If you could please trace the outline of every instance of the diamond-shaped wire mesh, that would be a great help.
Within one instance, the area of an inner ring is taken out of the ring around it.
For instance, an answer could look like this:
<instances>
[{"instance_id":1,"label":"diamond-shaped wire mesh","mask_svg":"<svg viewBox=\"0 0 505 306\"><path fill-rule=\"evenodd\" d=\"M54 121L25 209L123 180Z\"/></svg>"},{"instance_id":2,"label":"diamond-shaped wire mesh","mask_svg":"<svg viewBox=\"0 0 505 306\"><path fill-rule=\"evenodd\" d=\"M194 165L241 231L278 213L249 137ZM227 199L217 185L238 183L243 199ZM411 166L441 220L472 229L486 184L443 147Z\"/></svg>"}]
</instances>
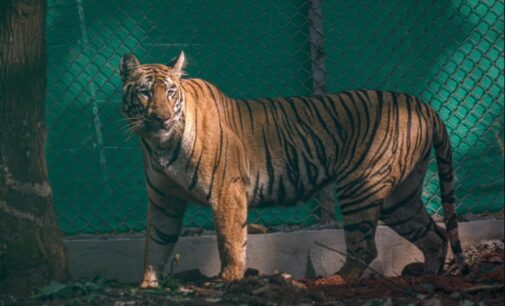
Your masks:
<instances>
[{"instance_id":1,"label":"diamond-shaped wire mesh","mask_svg":"<svg viewBox=\"0 0 505 306\"><path fill-rule=\"evenodd\" d=\"M48 59L47 118L49 133L47 149L48 166L60 225L66 234L143 231L145 225L146 207L142 160L138 139L127 139L120 111L120 83L117 66L123 53L133 52L144 62L168 63L183 49L189 61L188 76L208 79L230 96L240 98L304 95L348 89L369 88L406 92L420 97L436 109L448 126L454 150L456 190L459 214L503 212L504 188L504 83L504 6L503 1L452 0L446 1L383 0L379 1L266 0L250 1L198 0L187 1L49 0L46 30ZM251 222L273 225L284 223L308 225L326 220L335 213L325 206L334 190L328 190L319 197L299 206L251 210L249 217ZM424 198L431 213L439 214L438 180L433 162L426 180ZM192 205L185 218L186 226L212 227L212 215L209 209Z\"/></svg>"}]
</instances>

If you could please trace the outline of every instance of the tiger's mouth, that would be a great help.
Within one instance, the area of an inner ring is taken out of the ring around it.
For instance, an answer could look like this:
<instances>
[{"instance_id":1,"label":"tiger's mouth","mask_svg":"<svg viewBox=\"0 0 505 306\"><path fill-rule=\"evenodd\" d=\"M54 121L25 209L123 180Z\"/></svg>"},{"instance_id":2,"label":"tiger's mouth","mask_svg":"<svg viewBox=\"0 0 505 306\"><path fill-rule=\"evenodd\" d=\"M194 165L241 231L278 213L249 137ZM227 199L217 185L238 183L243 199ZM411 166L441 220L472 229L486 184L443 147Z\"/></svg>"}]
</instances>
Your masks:
<instances>
[{"instance_id":1,"label":"tiger's mouth","mask_svg":"<svg viewBox=\"0 0 505 306\"><path fill-rule=\"evenodd\" d=\"M129 137L136 135L162 145L170 139L174 133L175 128L174 128L177 124L178 120L176 116L172 116L167 118L162 118L157 115L141 115L131 116L126 115L126 119L128 122Z\"/></svg>"},{"instance_id":2,"label":"tiger's mouth","mask_svg":"<svg viewBox=\"0 0 505 306\"><path fill-rule=\"evenodd\" d=\"M149 119L144 120L144 125L145 127L148 131L156 133L157 132L169 131L172 125L170 119L163 120L159 119L151 119L147 118Z\"/></svg>"},{"instance_id":3,"label":"tiger's mouth","mask_svg":"<svg viewBox=\"0 0 505 306\"><path fill-rule=\"evenodd\" d=\"M136 132L141 136L152 139L158 142L162 143L169 139L172 134L173 128L175 124L174 118L165 119L165 120L158 119L154 119L146 118L144 121L143 127Z\"/></svg>"}]
</instances>

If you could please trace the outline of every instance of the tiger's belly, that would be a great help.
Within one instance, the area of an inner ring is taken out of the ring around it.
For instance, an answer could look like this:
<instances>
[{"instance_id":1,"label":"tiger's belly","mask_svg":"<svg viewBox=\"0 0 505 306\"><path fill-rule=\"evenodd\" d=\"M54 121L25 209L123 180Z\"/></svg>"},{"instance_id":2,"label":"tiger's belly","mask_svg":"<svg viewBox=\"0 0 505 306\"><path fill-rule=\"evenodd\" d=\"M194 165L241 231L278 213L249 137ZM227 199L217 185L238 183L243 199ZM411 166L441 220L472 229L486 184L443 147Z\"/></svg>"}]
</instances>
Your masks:
<instances>
[{"instance_id":1,"label":"tiger's belly","mask_svg":"<svg viewBox=\"0 0 505 306\"><path fill-rule=\"evenodd\" d=\"M305 202L323 188L335 180L335 176L327 175L328 173L312 176L307 175L304 173L291 173L286 169L279 169L277 176L269 176L267 172L261 173L259 170L251 183L249 191L249 205L254 207L275 206L290 206Z\"/></svg>"}]
</instances>

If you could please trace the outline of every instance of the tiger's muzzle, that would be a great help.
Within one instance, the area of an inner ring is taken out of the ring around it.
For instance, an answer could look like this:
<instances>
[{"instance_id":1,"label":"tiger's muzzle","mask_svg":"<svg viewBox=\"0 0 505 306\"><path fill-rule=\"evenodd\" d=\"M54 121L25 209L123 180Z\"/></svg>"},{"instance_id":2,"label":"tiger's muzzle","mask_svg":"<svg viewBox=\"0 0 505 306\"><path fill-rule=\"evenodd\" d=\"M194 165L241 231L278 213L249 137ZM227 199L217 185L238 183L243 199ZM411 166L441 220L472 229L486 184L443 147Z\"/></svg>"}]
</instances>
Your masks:
<instances>
[{"instance_id":1,"label":"tiger's muzzle","mask_svg":"<svg viewBox=\"0 0 505 306\"><path fill-rule=\"evenodd\" d=\"M171 117L169 116L161 116L153 114L145 117L145 125L148 130L152 132L162 131L167 131L170 129L171 125L170 121Z\"/></svg>"}]
</instances>

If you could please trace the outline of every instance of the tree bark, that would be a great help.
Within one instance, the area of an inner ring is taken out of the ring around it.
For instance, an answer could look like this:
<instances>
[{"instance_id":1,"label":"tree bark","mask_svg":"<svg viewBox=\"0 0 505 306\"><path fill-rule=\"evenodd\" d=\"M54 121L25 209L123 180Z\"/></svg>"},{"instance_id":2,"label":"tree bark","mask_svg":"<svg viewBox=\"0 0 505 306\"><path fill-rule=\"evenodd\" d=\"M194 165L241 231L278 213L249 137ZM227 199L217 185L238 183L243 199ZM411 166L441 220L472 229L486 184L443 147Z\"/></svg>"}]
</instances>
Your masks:
<instances>
[{"instance_id":1,"label":"tree bark","mask_svg":"<svg viewBox=\"0 0 505 306\"><path fill-rule=\"evenodd\" d=\"M51 187L48 182L45 154L46 133L44 115L45 109L46 61L44 32L46 0L0 0L0 7L0 293L11 292L20 292L43 284L51 280L66 281L69 276L66 254L60 232L56 222L53 206Z\"/></svg>"}]
</instances>

